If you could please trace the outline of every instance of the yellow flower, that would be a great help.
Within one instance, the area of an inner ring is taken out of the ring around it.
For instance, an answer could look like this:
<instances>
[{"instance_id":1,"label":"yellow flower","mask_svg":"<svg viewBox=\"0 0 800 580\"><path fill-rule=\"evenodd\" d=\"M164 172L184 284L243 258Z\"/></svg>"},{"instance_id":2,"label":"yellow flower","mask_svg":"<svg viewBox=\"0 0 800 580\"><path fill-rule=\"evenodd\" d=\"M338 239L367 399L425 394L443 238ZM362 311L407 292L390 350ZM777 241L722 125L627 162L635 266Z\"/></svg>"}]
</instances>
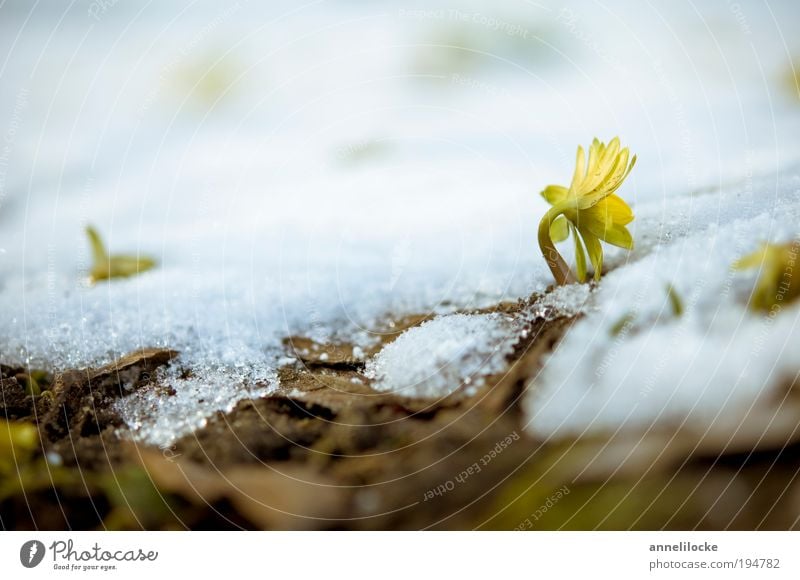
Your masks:
<instances>
[{"instance_id":1,"label":"yellow flower","mask_svg":"<svg viewBox=\"0 0 800 580\"><path fill-rule=\"evenodd\" d=\"M800 249L800 237L791 242L783 244L776 244L762 243L761 247L755 252L743 257L733 264L734 269L741 270L745 269L760 268L761 275L755 288L751 295L750 305L752 309L769 311L778 306L800 298L800 271L794 272Z\"/></svg>"},{"instance_id":2,"label":"yellow flower","mask_svg":"<svg viewBox=\"0 0 800 580\"><path fill-rule=\"evenodd\" d=\"M95 282L106 279L132 276L153 268L156 264L155 260L146 256L130 255L108 255L99 233L91 226L87 226L86 231L92 250L94 262L90 275L90 282Z\"/></svg>"},{"instance_id":3,"label":"yellow flower","mask_svg":"<svg viewBox=\"0 0 800 580\"><path fill-rule=\"evenodd\" d=\"M599 280L601 274L603 259L601 240L629 250L633 249L633 238L626 227L634 218L631 208L615 193L632 169L637 156L630 157L628 148L620 149L619 139L615 137L607 145L595 139L590 146L587 163L583 147L578 146L575 172L569 188L557 185L549 185L540 193L552 206L540 223L538 235L541 250L558 284L574 283L576 279L553 243L563 241L572 233L575 245L577 281L584 282L586 278L586 251L593 267L595 280Z\"/></svg>"}]
</instances>

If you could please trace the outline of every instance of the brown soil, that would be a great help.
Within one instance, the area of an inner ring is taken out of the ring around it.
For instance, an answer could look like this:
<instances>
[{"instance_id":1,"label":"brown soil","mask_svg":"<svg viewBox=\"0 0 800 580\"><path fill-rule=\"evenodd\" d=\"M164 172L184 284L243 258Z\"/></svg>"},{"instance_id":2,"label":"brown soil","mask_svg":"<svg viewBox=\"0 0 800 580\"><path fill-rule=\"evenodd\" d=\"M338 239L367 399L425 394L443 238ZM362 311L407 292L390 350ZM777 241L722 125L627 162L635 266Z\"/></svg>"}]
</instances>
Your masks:
<instances>
[{"instance_id":1,"label":"brown soil","mask_svg":"<svg viewBox=\"0 0 800 580\"><path fill-rule=\"evenodd\" d=\"M287 337L284 348L302 363L280 369L281 392L238 405L232 412L212 417L206 426L167 449L136 446L118 435L121 422L109 404L141 388L153 388L154 368L172 363L175 352L152 349L134 353L102 368L38 376L42 395L31 396L24 369L2 366L2 418L38 425L41 444L21 459L0 490L0 525L7 529L45 528L205 529L250 528L279 529L487 529L778 528L794 527L800 510L800 489L796 484L800 455L791 424L798 416L793 409L782 414L772 438L755 437L768 418L756 417L752 437L733 450L726 447L729 440L700 439L682 430L567 442L540 442L526 434L520 403L525 388L534 388L544 358L575 319L532 322L503 373L490 378L472 397L461 391L435 402L373 391L350 344L318 345L304 337ZM419 316L399 320L385 330L378 348L429 317ZM522 304L502 304L493 309L514 315Z\"/></svg>"}]
</instances>

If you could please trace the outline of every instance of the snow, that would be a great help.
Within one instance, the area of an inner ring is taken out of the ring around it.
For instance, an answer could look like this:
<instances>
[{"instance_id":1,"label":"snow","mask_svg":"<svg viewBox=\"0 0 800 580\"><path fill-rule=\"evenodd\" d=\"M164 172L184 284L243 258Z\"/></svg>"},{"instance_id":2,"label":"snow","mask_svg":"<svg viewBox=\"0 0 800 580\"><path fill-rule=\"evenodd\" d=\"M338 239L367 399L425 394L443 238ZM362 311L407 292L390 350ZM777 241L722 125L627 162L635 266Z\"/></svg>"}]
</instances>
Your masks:
<instances>
[{"instance_id":1,"label":"snow","mask_svg":"<svg viewBox=\"0 0 800 580\"><path fill-rule=\"evenodd\" d=\"M171 386L175 393L167 393L158 390L142 389L118 400L116 407L126 425L136 433L136 438L140 441L164 447L172 445L178 437L191 433L206 424L208 418L217 412L230 412L242 398L257 398L271 392L277 380L273 373L262 383L253 383L249 373L233 372L229 369L217 370L195 365L192 370L196 376L184 377L174 368L160 369L156 377L158 384Z\"/></svg>"},{"instance_id":2,"label":"snow","mask_svg":"<svg viewBox=\"0 0 800 580\"><path fill-rule=\"evenodd\" d=\"M530 429L541 437L577 436L588 433L610 433L623 428L645 429L663 423L713 426L715 421L743 417L755 407L779 403L800 369L800 354L794 346L800 339L800 304L789 305L766 315L748 310L747 303L758 274L731 270L732 262L756 249L760 240L786 243L798 235L797 224L800 219L800 167L794 166L780 173L772 185L757 179L752 188L732 187L690 198L686 203L655 204L639 207L640 227L672 234L667 242L663 233L658 244L645 243L625 263L606 276L593 296L594 308L573 327L548 360L542 373L528 387L527 409ZM666 289L670 284L681 298L685 312L679 317L674 316Z\"/></svg>"},{"instance_id":3,"label":"snow","mask_svg":"<svg viewBox=\"0 0 800 580\"><path fill-rule=\"evenodd\" d=\"M523 310L519 319L532 322L538 319L549 321L559 317L574 317L592 307L592 286L588 284L573 284L554 288L549 292L537 298Z\"/></svg>"},{"instance_id":4,"label":"snow","mask_svg":"<svg viewBox=\"0 0 800 580\"><path fill-rule=\"evenodd\" d=\"M630 254L609 248L606 262L616 268L595 291L577 286L554 291L525 317L585 313L548 364L547 378L530 390L531 427L547 434L613 426L629 412L638 423L686 415L703 393L695 412L708 420L724 401L744 405L799 361L783 341L793 337L795 311L788 309L767 327L741 306L753 275L728 273L727 264L763 239L786 239L797 216L800 106L783 87L784 72L800 41L782 33L785 23L797 21L797 4L789 1L734 11L725 4L697 6L626 1L402 3L191 3L113 3L94 17L84 4L11 0L0 6L0 361L55 369L103 364L140 347L168 347L180 352L175 368L162 371L161 381L177 393L139 392L119 403L134 438L165 445L240 401L278 389L277 368L288 361L281 340L289 335L353 343L365 353L391 319L408 314L439 314L434 321L406 333L369 363L380 386L438 397L497 368L520 328L486 315L448 316L543 292L553 281L537 250L536 225L546 206L537 193L545 185L569 180L576 145L618 134L640 159L620 193L634 205L636 250ZM112 253L139 253L157 258L158 268L133 278L86 285L90 251L82 229L95 224ZM666 283L672 283L689 306L681 322L662 318ZM616 345L607 332L629 310L637 310L635 328ZM630 395L649 380L649 395L631 412ZM744 369L748 341L763 337L763 347ZM591 369L611 352L620 352L600 378ZM438 334L447 343L429 353L414 343L433 344ZM467 336L461 348L446 337ZM666 357L658 373L647 367ZM407 370L387 363L408 360Z\"/></svg>"},{"instance_id":5,"label":"snow","mask_svg":"<svg viewBox=\"0 0 800 580\"><path fill-rule=\"evenodd\" d=\"M460 314L442 315L404 332L398 338L381 349L366 365L365 375L373 380L372 387L379 391L387 391L410 397L437 399L452 394L463 387L467 395L475 394L478 388L484 385L486 376L502 372L507 366L507 361L520 339L526 336L528 325L536 320L550 320L564 316L575 316L589 309L592 288L588 285L575 284L554 289L514 313Z\"/></svg>"},{"instance_id":6,"label":"snow","mask_svg":"<svg viewBox=\"0 0 800 580\"><path fill-rule=\"evenodd\" d=\"M410 397L437 398L447 396L464 386L468 395L484 384L485 376L503 371L506 366L506 359L513 352L519 330L511 317L491 312L491 314L456 314L441 316L408 330L381 350L367 365L365 375L374 380L373 388L380 391L387 391Z\"/></svg>"}]
</instances>

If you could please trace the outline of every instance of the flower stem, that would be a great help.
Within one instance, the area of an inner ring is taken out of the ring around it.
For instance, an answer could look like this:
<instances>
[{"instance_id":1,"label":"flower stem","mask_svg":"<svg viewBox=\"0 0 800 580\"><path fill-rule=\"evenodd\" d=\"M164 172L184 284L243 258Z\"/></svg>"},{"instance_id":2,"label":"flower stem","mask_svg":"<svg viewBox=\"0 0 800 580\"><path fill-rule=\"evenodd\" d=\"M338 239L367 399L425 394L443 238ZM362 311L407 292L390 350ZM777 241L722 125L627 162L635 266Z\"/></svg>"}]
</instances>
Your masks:
<instances>
[{"instance_id":1,"label":"flower stem","mask_svg":"<svg viewBox=\"0 0 800 580\"><path fill-rule=\"evenodd\" d=\"M563 285L572 284L578 281L563 258L557 250L550 235L550 228L553 221L562 213L563 209L557 205L550 208L543 217L539 225L538 234L538 239L541 252L549 267L558 285Z\"/></svg>"}]
</instances>

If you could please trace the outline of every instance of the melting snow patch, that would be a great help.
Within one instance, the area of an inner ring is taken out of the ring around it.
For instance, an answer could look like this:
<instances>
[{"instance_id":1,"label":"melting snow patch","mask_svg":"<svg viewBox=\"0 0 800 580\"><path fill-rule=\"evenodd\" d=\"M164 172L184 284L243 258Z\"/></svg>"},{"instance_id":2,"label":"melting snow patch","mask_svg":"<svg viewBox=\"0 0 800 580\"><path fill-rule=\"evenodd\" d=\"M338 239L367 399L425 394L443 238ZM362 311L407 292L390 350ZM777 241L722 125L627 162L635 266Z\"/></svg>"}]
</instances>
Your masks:
<instances>
[{"instance_id":1,"label":"melting snow patch","mask_svg":"<svg viewBox=\"0 0 800 580\"><path fill-rule=\"evenodd\" d=\"M733 272L730 265L741 256L756 250L760 241L786 242L796 236L800 207L794 170L782 174L784 186L776 193L755 192L750 201L763 209L759 214L754 208L740 214L745 219L735 219L724 211L693 231L658 247L609 273L591 299L597 307L574 325L547 361L543 372L531 386L526 402L530 430L541 436L574 436L589 432L613 432L622 427L645 428L654 424L690 422L694 425L710 426L718 419L743 416L753 406L783 398L780 389L791 383L800 368L800 351L793 347L800 339L800 306L785 306L770 316L750 311L746 306L758 273ZM741 203L741 193L733 189L714 194L714 203L722 208ZM676 315L666 289L671 285L681 300L684 313ZM655 214L654 208L644 207L642 215ZM665 215L664 222L674 221L674 215ZM705 206L705 200L697 200L696 208Z\"/></svg>"},{"instance_id":2,"label":"melting snow patch","mask_svg":"<svg viewBox=\"0 0 800 580\"><path fill-rule=\"evenodd\" d=\"M440 398L455 392L462 384L473 390L482 385L486 376L503 371L506 365L506 359L512 352L518 336L517 322L498 313L470 315L458 314L440 316L408 331L382 349L367 365L366 375L375 380L373 387L381 391L391 391L407 396L429 398Z\"/></svg>"},{"instance_id":3,"label":"melting snow patch","mask_svg":"<svg viewBox=\"0 0 800 580\"><path fill-rule=\"evenodd\" d=\"M584 312L591 307L592 286L585 284L572 284L557 287L534 302L525 312L526 317L532 321L538 319L551 320L564 316L575 316Z\"/></svg>"},{"instance_id":4,"label":"melting snow patch","mask_svg":"<svg viewBox=\"0 0 800 580\"><path fill-rule=\"evenodd\" d=\"M172 368L160 370L157 376L158 387L142 389L117 401L115 407L130 430L131 436L137 441L164 447L172 444L175 440L204 426L210 416L217 412L230 412L242 399L255 398L271 393L277 383L277 377L273 374L254 384L248 377L223 369L215 371L207 369L199 376L182 377L180 369Z\"/></svg>"}]
</instances>

